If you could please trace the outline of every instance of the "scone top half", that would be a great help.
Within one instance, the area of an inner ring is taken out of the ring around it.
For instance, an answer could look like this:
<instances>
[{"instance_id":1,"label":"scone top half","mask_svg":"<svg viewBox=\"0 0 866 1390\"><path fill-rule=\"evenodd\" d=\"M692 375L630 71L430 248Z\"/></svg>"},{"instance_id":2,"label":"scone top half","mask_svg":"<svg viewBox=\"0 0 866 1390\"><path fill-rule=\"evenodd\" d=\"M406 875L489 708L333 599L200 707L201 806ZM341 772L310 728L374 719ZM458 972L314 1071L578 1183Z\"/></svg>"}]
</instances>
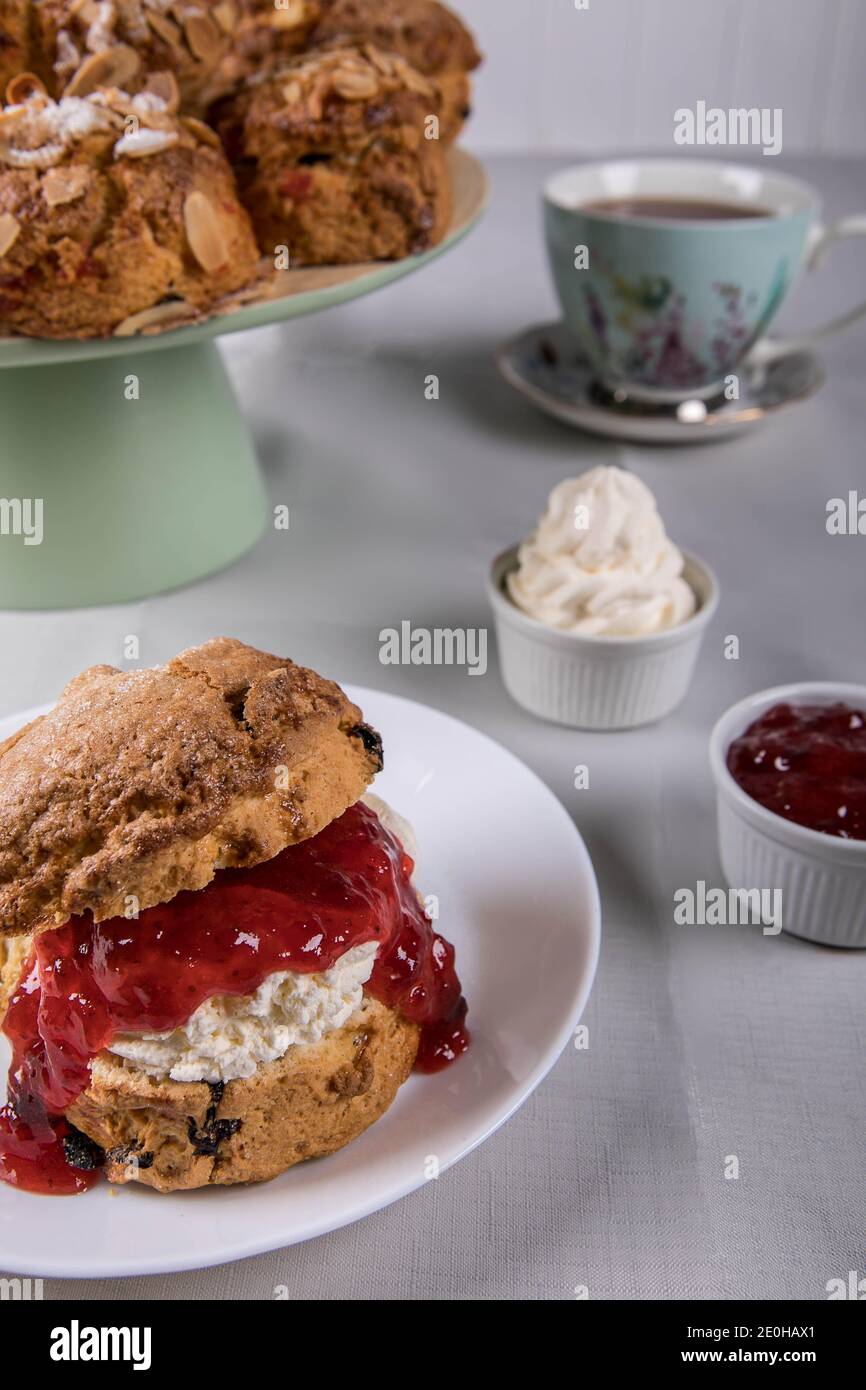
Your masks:
<instances>
[{"instance_id":1,"label":"scone top half","mask_svg":"<svg viewBox=\"0 0 866 1390\"><path fill-rule=\"evenodd\" d=\"M250 867L319 832L358 800L382 765L382 742L338 686L309 670L225 637L182 653L165 666L128 673L106 665L90 668L67 685L53 710L0 745L0 932L9 936L52 928L87 911L98 921L137 913L208 884L219 868Z\"/></svg>"}]
</instances>

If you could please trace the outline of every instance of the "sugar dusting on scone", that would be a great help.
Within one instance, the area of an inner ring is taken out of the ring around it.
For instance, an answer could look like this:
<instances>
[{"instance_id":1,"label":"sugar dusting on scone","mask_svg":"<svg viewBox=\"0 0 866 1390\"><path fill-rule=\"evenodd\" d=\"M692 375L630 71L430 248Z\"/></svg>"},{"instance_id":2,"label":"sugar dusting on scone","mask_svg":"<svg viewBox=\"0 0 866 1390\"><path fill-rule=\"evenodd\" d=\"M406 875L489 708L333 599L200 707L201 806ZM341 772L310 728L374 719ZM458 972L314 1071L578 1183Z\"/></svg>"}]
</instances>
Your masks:
<instances>
[{"instance_id":1,"label":"sugar dusting on scone","mask_svg":"<svg viewBox=\"0 0 866 1390\"><path fill-rule=\"evenodd\" d=\"M178 891L204 888L219 868L248 866L270 858L286 846L315 834L360 797L381 766L381 744L337 685L307 669L228 639L217 639L181 654L164 666L127 673L105 665L92 668L68 683L53 710L0 747L0 920L8 933L50 927L87 910L97 921L123 914L130 894L141 909L170 900Z\"/></svg>"}]
</instances>

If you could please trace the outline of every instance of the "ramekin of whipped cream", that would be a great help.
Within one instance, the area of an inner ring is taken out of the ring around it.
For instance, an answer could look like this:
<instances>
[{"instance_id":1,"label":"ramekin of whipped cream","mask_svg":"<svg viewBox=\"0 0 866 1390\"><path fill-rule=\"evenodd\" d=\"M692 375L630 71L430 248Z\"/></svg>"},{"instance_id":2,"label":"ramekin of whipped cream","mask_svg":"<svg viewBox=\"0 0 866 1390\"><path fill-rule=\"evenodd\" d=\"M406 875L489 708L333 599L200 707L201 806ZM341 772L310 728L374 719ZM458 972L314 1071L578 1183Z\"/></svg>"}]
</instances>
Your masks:
<instances>
[{"instance_id":1,"label":"ramekin of whipped cream","mask_svg":"<svg viewBox=\"0 0 866 1390\"><path fill-rule=\"evenodd\" d=\"M638 477L617 467L600 466L554 487L539 525L523 543L500 554L493 563L488 586L496 624L501 669L507 690L518 703L539 716L570 726L598 730L626 729L661 719L682 702L692 678L704 632L718 605L718 586L712 571L695 557L682 552L668 536L652 493Z\"/></svg>"}]
</instances>

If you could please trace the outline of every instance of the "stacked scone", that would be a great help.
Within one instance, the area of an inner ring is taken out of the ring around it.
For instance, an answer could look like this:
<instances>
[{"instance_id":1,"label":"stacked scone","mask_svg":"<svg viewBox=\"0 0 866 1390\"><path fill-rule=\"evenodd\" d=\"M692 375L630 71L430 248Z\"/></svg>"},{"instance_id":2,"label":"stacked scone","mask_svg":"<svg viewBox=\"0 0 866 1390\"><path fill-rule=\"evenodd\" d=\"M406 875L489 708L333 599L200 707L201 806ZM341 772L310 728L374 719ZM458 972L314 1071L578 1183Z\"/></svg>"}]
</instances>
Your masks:
<instances>
[{"instance_id":1,"label":"stacked scone","mask_svg":"<svg viewBox=\"0 0 866 1390\"><path fill-rule=\"evenodd\" d=\"M153 670L130 673L95 667L69 684L54 710L0 747L0 1016L13 1052L7 1107L0 1111L0 1179L33 1191L80 1192L103 1172L113 1182L139 1181L161 1191L261 1180L344 1146L384 1113L413 1066L433 1071L458 1057L466 1045L465 1012L450 945L435 933L412 883L411 832L383 803L364 794L382 763L382 742L339 688L303 667L221 638Z\"/></svg>"},{"instance_id":2,"label":"stacked scone","mask_svg":"<svg viewBox=\"0 0 866 1390\"><path fill-rule=\"evenodd\" d=\"M238 172L241 194L263 250L285 245L302 263L336 263L397 258L427 249L443 237L451 214L451 190L441 142L425 138L424 122L438 100L433 85L398 56L350 47L323 50L297 59L222 106L216 123Z\"/></svg>"},{"instance_id":3,"label":"stacked scone","mask_svg":"<svg viewBox=\"0 0 866 1390\"><path fill-rule=\"evenodd\" d=\"M129 331L159 316L158 305L175 318L187 306L202 308L247 282L257 269L258 254L248 217L239 202L233 174L212 130L194 118L178 116L174 82L153 78L153 86L133 96L112 88L54 101L37 82L20 77L12 81L14 100L0 118L0 320L16 332L43 337L66 337Z\"/></svg>"},{"instance_id":4,"label":"stacked scone","mask_svg":"<svg viewBox=\"0 0 866 1390\"><path fill-rule=\"evenodd\" d=\"M156 330L213 309L232 294L293 266L399 258L434 246L446 233L453 201L445 153L469 111L469 74L480 60L473 40L459 19L435 0L164 0L0 0L0 72L7 98L0 116L0 331L48 337L85 337Z\"/></svg>"}]
</instances>

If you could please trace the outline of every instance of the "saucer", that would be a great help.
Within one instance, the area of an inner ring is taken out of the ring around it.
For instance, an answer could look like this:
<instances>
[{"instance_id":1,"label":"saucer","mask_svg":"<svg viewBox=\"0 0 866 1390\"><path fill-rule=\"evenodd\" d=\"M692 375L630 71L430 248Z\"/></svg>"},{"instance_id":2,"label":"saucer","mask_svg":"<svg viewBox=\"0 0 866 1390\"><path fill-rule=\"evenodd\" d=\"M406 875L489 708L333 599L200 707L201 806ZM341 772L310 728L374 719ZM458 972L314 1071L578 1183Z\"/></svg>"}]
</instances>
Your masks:
<instances>
[{"instance_id":1,"label":"saucer","mask_svg":"<svg viewBox=\"0 0 866 1390\"><path fill-rule=\"evenodd\" d=\"M676 404L655 404L614 393L595 379L593 371L576 340L562 321L530 328L497 350L497 365L505 380L542 410L568 424L588 432L641 443L692 444L727 437L757 425L773 413L808 398L824 383L824 373L818 356L808 350L796 350L768 362L755 360L741 366L739 401L694 399Z\"/></svg>"}]
</instances>

